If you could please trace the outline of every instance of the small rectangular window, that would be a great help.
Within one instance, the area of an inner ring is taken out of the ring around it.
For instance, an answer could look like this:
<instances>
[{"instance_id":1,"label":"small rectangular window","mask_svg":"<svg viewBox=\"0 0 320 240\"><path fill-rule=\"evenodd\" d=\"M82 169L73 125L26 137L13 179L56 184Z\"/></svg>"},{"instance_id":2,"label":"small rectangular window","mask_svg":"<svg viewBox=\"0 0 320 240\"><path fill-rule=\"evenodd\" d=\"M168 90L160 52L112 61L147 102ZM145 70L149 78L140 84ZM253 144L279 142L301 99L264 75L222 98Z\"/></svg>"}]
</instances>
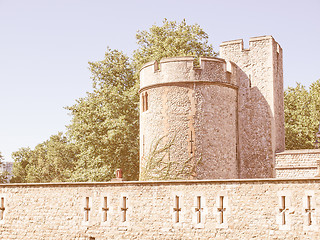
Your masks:
<instances>
[{"instance_id":1,"label":"small rectangular window","mask_svg":"<svg viewBox=\"0 0 320 240\"><path fill-rule=\"evenodd\" d=\"M127 197L125 196L122 197L121 205L121 209L122 215L121 213L122 218L121 220L122 222L126 222L127 220L127 213L128 209L127 204Z\"/></svg>"},{"instance_id":2,"label":"small rectangular window","mask_svg":"<svg viewBox=\"0 0 320 240\"><path fill-rule=\"evenodd\" d=\"M5 202L4 197L1 197L0 210L0 220L3 220L4 218L5 206Z\"/></svg>"},{"instance_id":3,"label":"small rectangular window","mask_svg":"<svg viewBox=\"0 0 320 240\"><path fill-rule=\"evenodd\" d=\"M86 197L85 200L85 204L84 209L85 213L84 217L85 215L84 219L85 221L89 221L89 213L91 209L90 206L90 201L89 197Z\"/></svg>"},{"instance_id":4,"label":"small rectangular window","mask_svg":"<svg viewBox=\"0 0 320 240\"><path fill-rule=\"evenodd\" d=\"M175 223L179 223L180 221L180 214L181 210L180 203L180 197L176 195L174 199L174 209L173 207L175 218Z\"/></svg>"},{"instance_id":5,"label":"small rectangular window","mask_svg":"<svg viewBox=\"0 0 320 240\"><path fill-rule=\"evenodd\" d=\"M145 96L145 111L149 110L148 109L148 94L146 91Z\"/></svg>"},{"instance_id":6,"label":"small rectangular window","mask_svg":"<svg viewBox=\"0 0 320 240\"><path fill-rule=\"evenodd\" d=\"M104 197L103 199L102 214L103 214L102 218L103 222L109 221L108 220L108 212L109 210L108 203L107 199L108 201L107 197Z\"/></svg>"},{"instance_id":7,"label":"small rectangular window","mask_svg":"<svg viewBox=\"0 0 320 240\"><path fill-rule=\"evenodd\" d=\"M144 93L142 93L142 111L144 112L148 110L148 93L146 92Z\"/></svg>"}]
</instances>

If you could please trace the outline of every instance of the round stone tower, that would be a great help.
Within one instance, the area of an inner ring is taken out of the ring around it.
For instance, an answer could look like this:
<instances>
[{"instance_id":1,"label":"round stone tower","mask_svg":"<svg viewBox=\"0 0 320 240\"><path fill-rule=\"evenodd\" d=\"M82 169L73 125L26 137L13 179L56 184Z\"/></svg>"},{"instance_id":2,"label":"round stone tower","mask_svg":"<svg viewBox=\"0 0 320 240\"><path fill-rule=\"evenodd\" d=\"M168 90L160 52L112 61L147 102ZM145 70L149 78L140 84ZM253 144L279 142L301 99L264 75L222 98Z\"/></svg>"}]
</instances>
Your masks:
<instances>
[{"instance_id":1,"label":"round stone tower","mask_svg":"<svg viewBox=\"0 0 320 240\"><path fill-rule=\"evenodd\" d=\"M150 62L144 65L140 72L140 180L177 179L223 179L239 177L238 154L238 111L237 107L238 75L237 67L233 63L217 58L201 58L198 66L194 66L194 57L177 57L164 59L159 62Z\"/></svg>"}]
</instances>

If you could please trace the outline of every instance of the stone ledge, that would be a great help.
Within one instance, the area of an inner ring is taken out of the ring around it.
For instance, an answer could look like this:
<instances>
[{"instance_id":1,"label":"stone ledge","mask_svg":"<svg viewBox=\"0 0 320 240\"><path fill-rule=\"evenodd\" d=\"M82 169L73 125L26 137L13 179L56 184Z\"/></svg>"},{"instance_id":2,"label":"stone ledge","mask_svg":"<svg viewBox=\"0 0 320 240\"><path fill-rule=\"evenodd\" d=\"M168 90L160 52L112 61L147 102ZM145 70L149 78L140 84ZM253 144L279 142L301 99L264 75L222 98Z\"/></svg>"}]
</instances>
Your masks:
<instances>
[{"instance_id":1,"label":"stone ledge","mask_svg":"<svg viewBox=\"0 0 320 240\"><path fill-rule=\"evenodd\" d=\"M168 82L160 83L149 85L142 87L139 91L138 90L139 94L144 91L149 89L154 88L166 86L180 86L184 84L192 84L211 85L217 85L225 87L230 88L237 90L238 88L238 86L229 83L217 81L177 81L175 82Z\"/></svg>"},{"instance_id":2,"label":"stone ledge","mask_svg":"<svg viewBox=\"0 0 320 240\"><path fill-rule=\"evenodd\" d=\"M305 154L320 154L320 149L301 149L297 150L286 150L283 152L276 153L276 157L278 155L288 155Z\"/></svg>"},{"instance_id":3,"label":"stone ledge","mask_svg":"<svg viewBox=\"0 0 320 240\"><path fill-rule=\"evenodd\" d=\"M238 40L225 41L220 44L220 46L223 46L237 44L243 44L243 39L236 39Z\"/></svg>"},{"instance_id":4,"label":"stone ledge","mask_svg":"<svg viewBox=\"0 0 320 240\"><path fill-rule=\"evenodd\" d=\"M283 170L288 169L292 170L297 169L316 169L319 167L315 166L278 166L274 168L277 170Z\"/></svg>"},{"instance_id":5,"label":"stone ledge","mask_svg":"<svg viewBox=\"0 0 320 240\"><path fill-rule=\"evenodd\" d=\"M262 40L273 39L274 41L274 38L270 35L267 35L263 36L251 37L249 40L249 42L258 41Z\"/></svg>"},{"instance_id":6,"label":"stone ledge","mask_svg":"<svg viewBox=\"0 0 320 240\"><path fill-rule=\"evenodd\" d=\"M264 183L273 182L277 183L286 182L320 182L320 177L314 178L315 177L309 178L303 177L305 178L287 178L289 179L283 178L267 178L245 179L218 179L196 180L181 180L149 181L134 181L112 182L80 182L46 183L18 183L4 184L0 184L0 188L3 187L68 187L95 186L101 186L124 185L181 185L204 184L218 184L225 183L236 184L257 183L261 183L266 182Z\"/></svg>"}]
</instances>

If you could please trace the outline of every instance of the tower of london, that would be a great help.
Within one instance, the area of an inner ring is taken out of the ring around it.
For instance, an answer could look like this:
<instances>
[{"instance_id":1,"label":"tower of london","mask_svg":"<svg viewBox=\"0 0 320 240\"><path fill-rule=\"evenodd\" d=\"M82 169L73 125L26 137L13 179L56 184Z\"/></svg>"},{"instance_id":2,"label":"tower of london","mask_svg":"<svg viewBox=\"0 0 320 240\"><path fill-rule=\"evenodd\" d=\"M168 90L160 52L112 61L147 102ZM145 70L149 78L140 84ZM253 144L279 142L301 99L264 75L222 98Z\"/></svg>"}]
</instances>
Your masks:
<instances>
[{"instance_id":1,"label":"tower of london","mask_svg":"<svg viewBox=\"0 0 320 240\"><path fill-rule=\"evenodd\" d=\"M204 57L197 59L190 57L178 57L149 62L143 66L140 73L140 181L125 181L118 169L117 178L109 182L50 183L32 183L0 184L0 239L86 239L90 240L113 239L307 239L320 239L320 182L319 173L320 149L285 151L283 92L283 60L282 49L272 36L250 38L248 49L244 49L242 40L223 42L220 46L220 58Z\"/></svg>"},{"instance_id":2,"label":"tower of london","mask_svg":"<svg viewBox=\"0 0 320 240\"><path fill-rule=\"evenodd\" d=\"M222 43L220 47L220 58L200 58L199 63L195 63L193 57L182 57L162 59L160 63L154 62L145 64L140 71L140 94L141 98L140 117L140 151L141 155L140 166L141 179L163 177L163 169L168 162L173 162L168 179L180 178L185 179L221 179L254 178L269 178L274 176L275 153L284 151L284 122L282 50L279 44L270 36L250 38L249 49L244 49L242 40L231 41ZM166 158L154 168L150 170L150 154L156 147L160 148L171 141L172 145ZM163 138L159 145L155 146L161 136ZM187 164L185 169L193 172L185 172L181 170ZM146 170L150 174L143 174Z\"/></svg>"}]
</instances>

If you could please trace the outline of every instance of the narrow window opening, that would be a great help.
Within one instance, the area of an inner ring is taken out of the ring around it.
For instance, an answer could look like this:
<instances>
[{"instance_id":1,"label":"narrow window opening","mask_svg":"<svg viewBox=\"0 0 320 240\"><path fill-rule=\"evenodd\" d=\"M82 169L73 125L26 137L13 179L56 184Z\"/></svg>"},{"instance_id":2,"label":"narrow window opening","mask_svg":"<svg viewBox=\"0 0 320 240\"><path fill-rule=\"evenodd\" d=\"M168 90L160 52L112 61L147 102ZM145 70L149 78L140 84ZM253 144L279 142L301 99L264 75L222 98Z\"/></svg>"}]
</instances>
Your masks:
<instances>
[{"instance_id":1,"label":"narrow window opening","mask_svg":"<svg viewBox=\"0 0 320 240\"><path fill-rule=\"evenodd\" d=\"M145 135L143 135L143 139L142 143L143 143L142 155L144 156L145 152Z\"/></svg>"},{"instance_id":2,"label":"narrow window opening","mask_svg":"<svg viewBox=\"0 0 320 240\"><path fill-rule=\"evenodd\" d=\"M0 210L0 220L3 220L4 218L4 213L5 209L4 202L4 197L1 197Z\"/></svg>"},{"instance_id":3,"label":"narrow window opening","mask_svg":"<svg viewBox=\"0 0 320 240\"><path fill-rule=\"evenodd\" d=\"M105 223L108 219L108 212L109 210L107 202L107 197L104 197L103 201L103 205L102 209L103 213L103 220Z\"/></svg>"},{"instance_id":4,"label":"narrow window opening","mask_svg":"<svg viewBox=\"0 0 320 240\"><path fill-rule=\"evenodd\" d=\"M160 62L156 61L154 63L154 72L159 71L159 63Z\"/></svg>"},{"instance_id":5,"label":"narrow window opening","mask_svg":"<svg viewBox=\"0 0 320 240\"><path fill-rule=\"evenodd\" d=\"M180 205L180 200L179 196L175 196L174 204L174 208L173 209L175 212L175 223L179 223L180 221L180 214L181 210Z\"/></svg>"},{"instance_id":6,"label":"narrow window opening","mask_svg":"<svg viewBox=\"0 0 320 240\"><path fill-rule=\"evenodd\" d=\"M287 224L286 213L286 212L288 209L286 205L286 196L281 196L281 208L279 208L279 211L281 215L281 220L282 218L281 223L282 225L286 225Z\"/></svg>"},{"instance_id":7,"label":"narrow window opening","mask_svg":"<svg viewBox=\"0 0 320 240\"><path fill-rule=\"evenodd\" d=\"M142 93L142 112L144 112L148 110L148 93L146 92L144 93Z\"/></svg>"},{"instance_id":8,"label":"narrow window opening","mask_svg":"<svg viewBox=\"0 0 320 240\"><path fill-rule=\"evenodd\" d=\"M148 94L146 91L145 96L145 111L149 110L148 109Z\"/></svg>"},{"instance_id":9,"label":"narrow window opening","mask_svg":"<svg viewBox=\"0 0 320 240\"><path fill-rule=\"evenodd\" d=\"M307 208L305 210L307 214L307 225L310 226L312 225L312 212L316 209L311 207L312 203L311 205L312 200L312 196L307 196Z\"/></svg>"},{"instance_id":10,"label":"narrow window opening","mask_svg":"<svg viewBox=\"0 0 320 240\"><path fill-rule=\"evenodd\" d=\"M193 142L194 144L193 135L193 131L190 131L190 138L189 143L190 141L190 154L192 155L194 152L194 146Z\"/></svg>"},{"instance_id":11,"label":"narrow window opening","mask_svg":"<svg viewBox=\"0 0 320 240\"><path fill-rule=\"evenodd\" d=\"M203 209L201 205L201 196L197 196L196 203L196 207L195 209L197 217L197 224L200 224L201 222L201 217Z\"/></svg>"},{"instance_id":12,"label":"narrow window opening","mask_svg":"<svg viewBox=\"0 0 320 240\"><path fill-rule=\"evenodd\" d=\"M220 217L219 221L221 225L222 224L225 222L225 218L224 213L226 210L226 208L224 206L224 196L220 196L220 198L218 210Z\"/></svg>"},{"instance_id":13,"label":"narrow window opening","mask_svg":"<svg viewBox=\"0 0 320 240\"><path fill-rule=\"evenodd\" d=\"M121 212L122 210L122 217L121 221L124 222L128 221L127 220L127 209L128 211L127 204L127 197L125 196L123 196L122 199Z\"/></svg>"},{"instance_id":14,"label":"narrow window opening","mask_svg":"<svg viewBox=\"0 0 320 240\"><path fill-rule=\"evenodd\" d=\"M143 92L141 96L142 98L142 112L146 111L145 110L145 95Z\"/></svg>"},{"instance_id":15,"label":"narrow window opening","mask_svg":"<svg viewBox=\"0 0 320 240\"><path fill-rule=\"evenodd\" d=\"M84 210L85 212L85 221L89 221L89 211L91 210L89 204L89 197L86 197Z\"/></svg>"},{"instance_id":16,"label":"narrow window opening","mask_svg":"<svg viewBox=\"0 0 320 240\"><path fill-rule=\"evenodd\" d=\"M228 72L227 70L226 75L226 80L227 82L231 82L231 72Z\"/></svg>"}]
</instances>

